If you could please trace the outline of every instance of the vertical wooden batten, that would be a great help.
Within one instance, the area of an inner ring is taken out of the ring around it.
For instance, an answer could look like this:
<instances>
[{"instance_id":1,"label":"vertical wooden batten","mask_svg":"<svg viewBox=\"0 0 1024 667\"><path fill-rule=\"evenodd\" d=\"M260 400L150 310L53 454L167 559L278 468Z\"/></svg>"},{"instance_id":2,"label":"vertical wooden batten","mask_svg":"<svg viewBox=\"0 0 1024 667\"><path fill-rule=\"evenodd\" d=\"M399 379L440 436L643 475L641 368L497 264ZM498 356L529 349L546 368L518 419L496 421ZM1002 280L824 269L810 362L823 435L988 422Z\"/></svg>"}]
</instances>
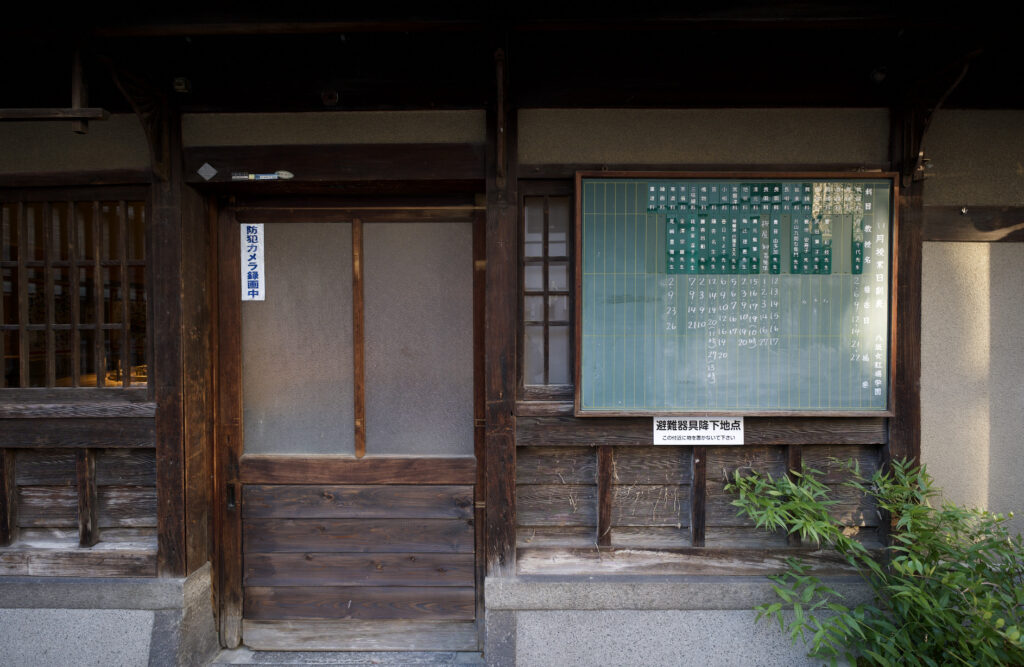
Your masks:
<instances>
[{"instance_id":1,"label":"vertical wooden batten","mask_svg":"<svg viewBox=\"0 0 1024 667\"><path fill-rule=\"evenodd\" d=\"M0 546L8 546L17 539L17 498L15 476L15 460L14 451L9 449L0 449Z\"/></svg>"},{"instance_id":2,"label":"vertical wooden batten","mask_svg":"<svg viewBox=\"0 0 1024 667\"><path fill-rule=\"evenodd\" d=\"M695 547L705 547L706 521L706 509L707 505L706 494L707 447L703 446L692 447L690 500L691 516L691 544Z\"/></svg>"},{"instance_id":3,"label":"vertical wooden batten","mask_svg":"<svg viewBox=\"0 0 1024 667\"><path fill-rule=\"evenodd\" d=\"M365 367L365 329L363 289L363 229L361 219L355 218L351 222L352 245L352 261L353 275L352 279L353 329L353 379L354 417L354 453L356 458L362 458L366 453L366 436Z\"/></svg>"},{"instance_id":4,"label":"vertical wooden batten","mask_svg":"<svg viewBox=\"0 0 1024 667\"><path fill-rule=\"evenodd\" d=\"M597 485L598 507L596 543L600 546L611 546L612 541L611 529L613 494L612 486L614 470L613 449L610 445L597 446Z\"/></svg>"},{"instance_id":5,"label":"vertical wooden batten","mask_svg":"<svg viewBox=\"0 0 1024 667\"><path fill-rule=\"evenodd\" d=\"M515 571L515 420L513 415L516 361L516 260L517 256L516 117L508 93L508 76L505 52L499 49L495 55L495 97L487 111L487 158L486 181L487 213L486 246L485 382L486 424L485 447L486 469L485 482L487 573L493 576L512 576Z\"/></svg>"},{"instance_id":6,"label":"vertical wooden batten","mask_svg":"<svg viewBox=\"0 0 1024 667\"><path fill-rule=\"evenodd\" d=\"M76 468L78 499L79 544L83 547L91 547L99 541L98 508L97 488L95 468L95 449L80 448L76 452Z\"/></svg>"}]
</instances>

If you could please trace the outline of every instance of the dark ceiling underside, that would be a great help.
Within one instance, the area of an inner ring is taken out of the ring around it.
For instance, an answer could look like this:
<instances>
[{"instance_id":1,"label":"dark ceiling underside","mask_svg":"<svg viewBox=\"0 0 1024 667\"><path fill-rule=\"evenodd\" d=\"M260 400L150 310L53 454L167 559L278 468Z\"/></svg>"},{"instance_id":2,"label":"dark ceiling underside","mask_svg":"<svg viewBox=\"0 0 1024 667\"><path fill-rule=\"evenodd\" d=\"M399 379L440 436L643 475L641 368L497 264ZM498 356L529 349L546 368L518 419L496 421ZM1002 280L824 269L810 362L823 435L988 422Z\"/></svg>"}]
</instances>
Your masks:
<instances>
[{"instance_id":1,"label":"dark ceiling underside","mask_svg":"<svg viewBox=\"0 0 1024 667\"><path fill-rule=\"evenodd\" d=\"M776 3L738 2L667 15L581 16L564 7L556 15L532 13L517 4L497 18L450 5L446 13L430 16L393 12L389 15L304 16L250 15L242 20L221 13L150 12L145 16L109 13L69 15L44 22L38 16L5 22L0 29L0 56L5 64L0 75L0 108L70 107L71 52L80 47L90 91L89 105L125 112L129 108L112 80L111 71L143 76L172 95L185 111L326 111L342 109L469 108L485 106L493 89L495 48L502 45L507 50L512 92L519 106L706 107L763 106L891 106L938 99L958 81L944 107L1024 109L1024 60L1019 56L1012 22L999 15L980 11L949 13L936 4L890 10L889 3ZM174 80L187 81L187 92L172 93Z\"/></svg>"}]
</instances>

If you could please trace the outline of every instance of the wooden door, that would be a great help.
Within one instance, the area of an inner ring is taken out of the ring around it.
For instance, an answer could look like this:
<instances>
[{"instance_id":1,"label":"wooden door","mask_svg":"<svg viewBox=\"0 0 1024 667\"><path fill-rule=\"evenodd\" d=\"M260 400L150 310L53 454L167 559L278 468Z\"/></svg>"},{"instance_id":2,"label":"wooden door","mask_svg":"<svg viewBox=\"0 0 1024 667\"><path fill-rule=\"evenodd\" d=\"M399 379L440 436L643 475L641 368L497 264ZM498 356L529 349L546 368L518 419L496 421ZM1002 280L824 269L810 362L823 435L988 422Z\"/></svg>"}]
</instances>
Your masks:
<instances>
[{"instance_id":1,"label":"wooden door","mask_svg":"<svg viewBox=\"0 0 1024 667\"><path fill-rule=\"evenodd\" d=\"M221 625L224 644L276 650L478 650L478 575L475 496L479 442L479 321L474 306L482 286L473 267L479 225L472 222L397 222L378 212L375 220L351 219L342 212L331 222L301 222L301 215L280 221L263 211L221 216L221 437L219 441L224 506L221 523ZM263 221L266 300L240 303L242 231L253 218Z\"/></svg>"}]
</instances>

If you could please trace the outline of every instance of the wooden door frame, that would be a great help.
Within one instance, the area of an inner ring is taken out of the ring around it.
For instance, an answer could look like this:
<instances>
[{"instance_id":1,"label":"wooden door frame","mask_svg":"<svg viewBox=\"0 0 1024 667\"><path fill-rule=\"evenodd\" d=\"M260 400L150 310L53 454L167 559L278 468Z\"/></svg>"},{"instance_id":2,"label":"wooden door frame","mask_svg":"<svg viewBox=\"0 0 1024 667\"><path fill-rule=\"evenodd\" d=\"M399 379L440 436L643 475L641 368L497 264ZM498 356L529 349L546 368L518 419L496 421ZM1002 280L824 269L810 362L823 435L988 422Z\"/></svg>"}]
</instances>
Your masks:
<instances>
[{"instance_id":1,"label":"wooden door frame","mask_svg":"<svg viewBox=\"0 0 1024 667\"><path fill-rule=\"evenodd\" d=\"M486 563L484 525L483 487L486 467L484 457L484 287L485 215L482 207L467 205L304 206L298 201L284 204L226 206L218 212L216 230L216 411L214 473L214 583L219 635L222 646L233 649L241 644L243 601L242 570L242 488L244 483L313 483L341 478L348 484L393 483L408 476L431 477L435 483L474 484L476 619L480 646L483 638L483 581ZM241 273L239 224L267 222L352 222L355 218L364 222L459 222L472 224L473 270L473 299L474 457L446 457L447 467L441 471L429 459L401 458L336 458L328 464L318 460L316 467L302 464L295 456L289 463L300 467L289 473L277 465L288 456L243 456L241 317Z\"/></svg>"}]
</instances>

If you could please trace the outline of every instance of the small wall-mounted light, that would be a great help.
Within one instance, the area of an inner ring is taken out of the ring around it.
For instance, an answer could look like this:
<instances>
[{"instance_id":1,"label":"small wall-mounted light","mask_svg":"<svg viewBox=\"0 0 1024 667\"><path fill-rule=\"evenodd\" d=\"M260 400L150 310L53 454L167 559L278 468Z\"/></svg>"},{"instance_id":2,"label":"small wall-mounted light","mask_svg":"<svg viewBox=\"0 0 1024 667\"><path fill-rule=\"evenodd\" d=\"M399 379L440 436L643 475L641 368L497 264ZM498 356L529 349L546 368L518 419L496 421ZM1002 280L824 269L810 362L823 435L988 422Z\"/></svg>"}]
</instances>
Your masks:
<instances>
[{"instance_id":1,"label":"small wall-mounted light","mask_svg":"<svg viewBox=\"0 0 1024 667\"><path fill-rule=\"evenodd\" d=\"M284 170L279 170L272 173L233 172L231 173L231 181L244 181L290 180L295 176L292 172Z\"/></svg>"}]
</instances>

